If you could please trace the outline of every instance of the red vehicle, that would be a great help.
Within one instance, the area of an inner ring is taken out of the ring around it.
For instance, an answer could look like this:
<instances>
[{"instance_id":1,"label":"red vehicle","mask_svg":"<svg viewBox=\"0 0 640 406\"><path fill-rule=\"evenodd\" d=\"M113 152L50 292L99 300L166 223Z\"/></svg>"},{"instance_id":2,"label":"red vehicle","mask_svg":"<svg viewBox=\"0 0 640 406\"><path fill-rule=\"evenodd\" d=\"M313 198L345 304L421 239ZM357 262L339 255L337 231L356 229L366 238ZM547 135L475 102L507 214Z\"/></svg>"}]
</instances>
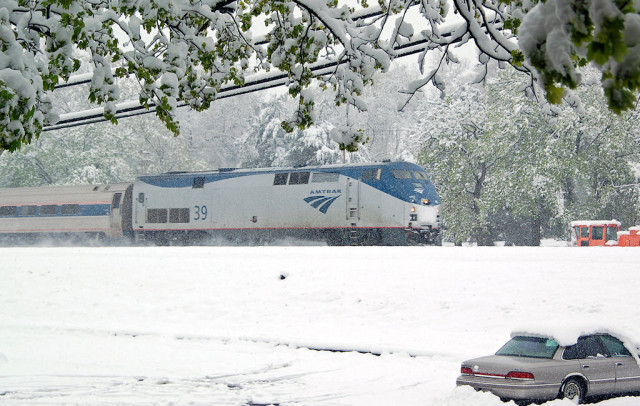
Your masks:
<instances>
[{"instance_id":1,"label":"red vehicle","mask_svg":"<svg viewBox=\"0 0 640 406\"><path fill-rule=\"evenodd\" d=\"M571 222L572 236L572 244L579 246L640 246L640 226L632 227L627 231L620 231L620 222L613 220L596 220L594 221L577 221Z\"/></svg>"}]
</instances>

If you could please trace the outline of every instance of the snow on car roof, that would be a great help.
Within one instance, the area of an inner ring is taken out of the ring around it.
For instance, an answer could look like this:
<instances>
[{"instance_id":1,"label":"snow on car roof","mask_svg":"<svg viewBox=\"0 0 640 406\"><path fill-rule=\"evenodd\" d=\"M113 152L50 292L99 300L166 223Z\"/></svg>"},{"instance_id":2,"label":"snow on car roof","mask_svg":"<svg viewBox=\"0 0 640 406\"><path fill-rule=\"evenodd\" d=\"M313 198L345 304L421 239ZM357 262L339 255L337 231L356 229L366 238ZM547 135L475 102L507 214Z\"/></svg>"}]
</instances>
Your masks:
<instances>
[{"instance_id":1,"label":"snow on car roof","mask_svg":"<svg viewBox=\"0 0 640 406\"><path fill-rule=\"evenodd\" d=\"M540 325L529 325L524 328L513 329L510 337L521 336L527 336L548 338L552 338L562 346L567 346L575 344L581 336L592 334L609 334L619 339L625 343L631 344L634 348L638 347L635 340L631 339L621 332L621 329L598 324L592 325L570 325L565 324L559 325L542 324Z\"/></svg>"},{"instance_id":2,"label":"snow on car roof","mask_svg":"<svg viewBox=\"0 0 640 406\"><path fill-rule=\"evenodd\" d=\"M640 364L640 346L637 340L634 340L622 333L622 329L609 326L602 324L580 325L563 324L559 325L545 324L536 325L529 325L525 328L516 329L512 331L511 337L522 336L548 338L552 338L562 346L568 346L577 343L579 337L592 334L608 334L619 339L632 355L639 366Z\"/></svg>"}]
</instances>

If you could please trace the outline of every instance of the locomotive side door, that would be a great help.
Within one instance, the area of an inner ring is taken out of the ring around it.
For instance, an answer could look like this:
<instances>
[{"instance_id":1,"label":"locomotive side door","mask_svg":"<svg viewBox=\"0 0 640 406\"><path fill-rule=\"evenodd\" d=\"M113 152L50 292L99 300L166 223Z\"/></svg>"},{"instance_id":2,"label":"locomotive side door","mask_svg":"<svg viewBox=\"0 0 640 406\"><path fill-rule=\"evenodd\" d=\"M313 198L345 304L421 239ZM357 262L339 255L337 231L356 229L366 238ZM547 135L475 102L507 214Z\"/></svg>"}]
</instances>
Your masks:
<instances>
[{"instance_id":1,"label":"locomotive side door","mask_svg":"<svg viewBox=\"0 0 640 406\"><path fill-rule=\"evenodd\" d=\"M351 225L355 225L360 219L360 183L358 179L347 178L346 183L346 218L347 222Z\"/></svg>"},{"instance_id":2,"label":"locomotive side door","mask_svg":"<svg viewBox=\"0 0 640 406\"><path fill-rule=\"evenodd\" d=\"M146 222L145 211L145 206L146 200L145 193L138 190L137 194L133 195L134 218L134 222L140 229L144 228L144 223Z\"/></svg>"}]
</instances>

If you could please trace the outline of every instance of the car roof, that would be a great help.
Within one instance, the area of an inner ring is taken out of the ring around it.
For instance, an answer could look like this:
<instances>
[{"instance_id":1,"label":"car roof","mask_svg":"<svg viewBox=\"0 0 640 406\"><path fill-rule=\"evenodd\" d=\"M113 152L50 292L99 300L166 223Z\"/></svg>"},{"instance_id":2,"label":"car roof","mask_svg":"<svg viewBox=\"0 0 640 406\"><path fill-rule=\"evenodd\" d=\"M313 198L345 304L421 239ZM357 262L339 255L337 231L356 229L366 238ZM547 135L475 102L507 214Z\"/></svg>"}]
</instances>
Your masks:
<instances>
[{"instance_id":1,"label":"car roof","mask_svg":"<svg viewBox=\"0 0 640 406\"><path fill-rule=\"evenodd\" d=\"M637 347L636 341L631 339L617 329L601 326L572 326L562 325L558 326L546 325L541 326L533 326L526 328L521 328L512 330L511 337L522 336L546 338L552 338L562 346L567 346L575 344L580 337L590 335L610 335L617 338L626 343L634 344Z\"/></svg>"}]
</instances>

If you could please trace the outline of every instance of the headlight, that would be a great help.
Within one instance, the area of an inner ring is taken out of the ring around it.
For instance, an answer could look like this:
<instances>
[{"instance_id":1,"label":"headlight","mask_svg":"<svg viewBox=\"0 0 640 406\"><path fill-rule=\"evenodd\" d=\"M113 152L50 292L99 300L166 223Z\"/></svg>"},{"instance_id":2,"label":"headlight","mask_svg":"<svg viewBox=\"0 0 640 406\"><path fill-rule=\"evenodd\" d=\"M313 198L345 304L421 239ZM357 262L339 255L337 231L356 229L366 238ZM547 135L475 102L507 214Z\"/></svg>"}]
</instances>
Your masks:
<instances>
[{"instance_id":1,"label":"headlight","mask_svg":"<svg viewBox=\"0 0 640 406\"><path fill-rule=\"evenodd\" d=\"M421 199L421 204L424 205L429 205L431 203L430 199L424 198Z\"/></svg>"},{"instance_id":2,"label":"headlight","mask_svg":"<svg viewBox=\"0 0 640 406\"><path fill-rule=\"evenodd\" d=\"M416 211L416 208L415 207L411 207L410 211L413 213L417 212Z\"/></svg>"}]
</instances>

